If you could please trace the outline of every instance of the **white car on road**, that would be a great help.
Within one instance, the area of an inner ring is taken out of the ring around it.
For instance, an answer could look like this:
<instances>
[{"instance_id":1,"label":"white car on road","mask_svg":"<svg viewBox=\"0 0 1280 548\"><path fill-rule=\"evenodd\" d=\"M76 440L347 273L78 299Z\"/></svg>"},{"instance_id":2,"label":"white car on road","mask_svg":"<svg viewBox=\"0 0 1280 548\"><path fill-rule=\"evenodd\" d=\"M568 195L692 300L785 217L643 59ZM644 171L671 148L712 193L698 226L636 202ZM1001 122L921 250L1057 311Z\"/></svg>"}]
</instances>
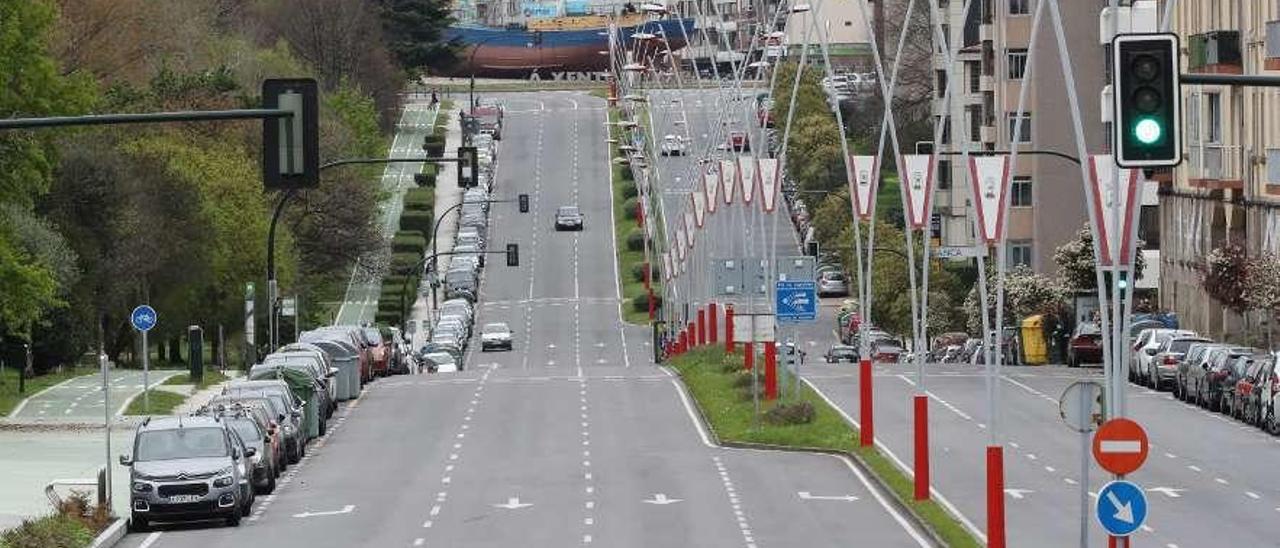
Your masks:
<instances>
[{"instance_id":1,"label":"white car on road","mask_svg":"<svg viewBox=\"0 0 1280 548\"><path fill-rule=\"evenodd\" d=\"M679 136L670 134L663 137L663 141L660 145L660 154L663 156L682 156L686 155L688 146L685 140Z\"/></svg>"}]
</instances>

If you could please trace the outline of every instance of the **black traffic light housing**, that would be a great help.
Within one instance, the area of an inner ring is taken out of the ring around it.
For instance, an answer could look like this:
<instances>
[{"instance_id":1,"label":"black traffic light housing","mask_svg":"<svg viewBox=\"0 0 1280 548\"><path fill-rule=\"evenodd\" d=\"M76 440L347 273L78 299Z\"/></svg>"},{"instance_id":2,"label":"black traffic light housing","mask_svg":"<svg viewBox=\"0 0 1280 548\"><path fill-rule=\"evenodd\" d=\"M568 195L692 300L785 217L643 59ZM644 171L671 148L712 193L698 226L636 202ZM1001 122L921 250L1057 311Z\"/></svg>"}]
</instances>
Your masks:
<instances>
[{"instance_id":1,"label":"black traffic light housing","mask_svg":"<svg viewBox=\"0 0 1280 548\"><path fill-rule=\"evenodd\" d=\"M1112 91L1114 98L1113 129L1114 157L1117 165L1126 168L1172 167L1180 163L1182 153L1180 75L1180 47L1178 35L1169 33L1119 34L1112 40L1113 72Z\"/></svg>"},{"instance_id":2,"label":"black traffic light housing","mask_svg":"<svg viewBox=\"0 0 1280 548\"><path fill-rule=\"evenodd\" d=\"M266 119L263 124L262 167L264 185L268 190L317 187L319 183L318 104L318 87L315 79L266 79L262 85L262 107L266 109L279 109L292 111L294 116Z\"/></svg>"},{"instance_id":3,"label":"black traffic light housing","mask_svg":"<svg viewBox=\"0 0 1280 548\"><path fill-rule=\"evenodd\" d=\"M819 256L819 242L815 239L807 242L805 253L807 255L815 258Z\"/></svg>"},{"instance_id":4,"label":"black traffic light housing","mask_svg":"<svg viewBox=\"0 0 1280 548\"><path fill-rule=\"evenodd\" d=\"M478 148L471 146L460 146L457 150L457 154L459 159L457 184L459 188L470 188L478 185L479 168L478 163Z\"/></svg>"},{"instance_id":5,"label":"black traffic light housing","mask_svg":"<svg viewBox=\"0 0 1280 548\"><path fill-rule=\"evenodd\" d=\"M508 267L515 267L519 266L519 245L512 243L506 245L506 263Z\"/></svg>"},{"instance_id":6,"label":"black traffic light housing","mask_svg":"<svg viewBox=\"0 0 1280 548\"><path fill-rule=\"evenodd\" d=\"M523 193L518 195L518 209L520 213L525 213L529 212L529 195Z\"/></svg>"},{"instance_id":7,"label":"black traffic light housing","mask_svg":"<svg viewBox=\"0 0 1280 548\"><path fill-rule=\"evenodd\" d=\"M435 184L436 178L423 173L417 173L413 175L415 184L421 187L435 188Z\"/></svg>"}]
</instances>

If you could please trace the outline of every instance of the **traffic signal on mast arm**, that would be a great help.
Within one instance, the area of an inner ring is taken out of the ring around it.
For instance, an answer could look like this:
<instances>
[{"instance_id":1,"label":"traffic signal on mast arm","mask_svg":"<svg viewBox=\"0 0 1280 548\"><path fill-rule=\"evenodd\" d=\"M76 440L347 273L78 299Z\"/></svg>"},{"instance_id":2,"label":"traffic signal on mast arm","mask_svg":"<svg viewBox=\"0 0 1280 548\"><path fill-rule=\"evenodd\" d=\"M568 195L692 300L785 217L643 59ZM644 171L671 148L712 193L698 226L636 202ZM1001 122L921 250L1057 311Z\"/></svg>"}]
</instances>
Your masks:
<instances>
[{"instance_id":1,"label":"traffic signal on mast arm","mask_svg":"<svg viewBox=\"0 0 1280 548\"><path fill-rule=\"evenodd\" d=\"M1129 168L1173 167L1181 162L1181 142L1180 59L1179 40L1177 34L1120 34L1112 40L1114 109L1113 126L1114 157L1117 166Z\"/></svg>"}]
</instances>

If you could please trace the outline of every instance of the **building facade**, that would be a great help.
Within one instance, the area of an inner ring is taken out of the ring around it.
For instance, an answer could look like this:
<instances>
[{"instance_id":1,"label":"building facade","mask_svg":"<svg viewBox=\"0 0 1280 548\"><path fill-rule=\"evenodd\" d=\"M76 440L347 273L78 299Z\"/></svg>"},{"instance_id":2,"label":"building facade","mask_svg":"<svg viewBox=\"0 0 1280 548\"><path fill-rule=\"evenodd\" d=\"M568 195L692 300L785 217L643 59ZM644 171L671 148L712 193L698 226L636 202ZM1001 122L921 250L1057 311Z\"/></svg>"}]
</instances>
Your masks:
<instances>
[{"instance_id":1,"label":"building facade","mask_svg":"<svg viewBox=\"0 0 1280 548\"><path fill-rule=\"evenodd\" d=\"M942 245L961 246L974 244L974 222L966 169L958 154L967 147L969 151L1009 151L1013 141L1018 143L1020 151L1054 151L1074 157L1077 151L1063 73L1060 68L1057 44L1047 10L1043 15L1033 58L1029 57L1033 14L1039 0L972 0L967 14L962 0L940 0L937 14L949 41L961 41L950 105L950 121L937 150L941 153L935 214ZM1020 154L1010 196L1011 208L1008 223L1007 259L1010 264L1026 264L1038 272L1053 273L1056 269L1053 257L1056 248L1074 238L1088 220L1079 168L1074 163L1055 156ZM1100 115L1100 91L1106 83L1106 52L1097 35L1103 0L1060 2L1063 24L1077 83L1086 147L1090 153L1104 152L1108 135ZM934 114L939 117L949 108L941 102L946 83L946 58L939 53L933 58L936 75ZM1022 129L1015 134L1021 78L1029 65L1035 67L1031 75Z\"/></svg>"},{"instance_id":2,"label":"building facade","mask_svg":"<svg viewBox=\"0 0 1280 548\"><path fill-rule=\"evenodd\" d=\"M1160 186L1160 228L1162 241L1160 305L1179 314L1184 326L1218 337L1249 343L1249 334L1256 326L1249 315L1227 310L1201 286L1200 268L1207 254L1231 241L1243 245L1249 253L1280 252L1280 92L1274 88L1219 86L1182 86L1184 161ZM1176 8L1173 29L1181 38L1182 72L1280 76L1280 8L1274 0L1215 0L1211 2L1180 1Z\"/></svg>"}]
</instances>

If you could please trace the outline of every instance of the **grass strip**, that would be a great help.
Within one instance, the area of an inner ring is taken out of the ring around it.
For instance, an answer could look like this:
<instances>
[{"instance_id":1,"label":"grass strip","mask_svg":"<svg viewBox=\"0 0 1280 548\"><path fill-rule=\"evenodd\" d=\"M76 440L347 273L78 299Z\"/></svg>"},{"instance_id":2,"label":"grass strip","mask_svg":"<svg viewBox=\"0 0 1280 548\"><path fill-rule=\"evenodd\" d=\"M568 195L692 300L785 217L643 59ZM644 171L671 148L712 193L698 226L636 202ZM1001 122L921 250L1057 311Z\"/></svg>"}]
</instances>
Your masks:
<instances>
[{"instance_id":1,"label":"grass strip","mask_svg":"<svg viewBox=\"0 0 1280 548\"><path fill-rule=\"evenodd\" d=\"M203 389L213 385L225 382L230 378L216 369L205 369L201 381L197 386L198 389ZM190 373L183 373L170 377L161 384L166 385L188 385L192 384Z\"/></svg>"},{"instance_id":2,"label":"grass strip","mask_svg":"<svg viewBox=\"0 0 1280 548\"><path fill-rule=\"evenodd\" d=\"M613 159L623 156L618 148L618 143L611 143L610 148L610 163L614 213L613 217L614 223L613 229L618 257L618 270L620 291L623 299L622 306L623 321L634 324L647 325L649 321L647 306L637 309L636 299L645 297L647 293L642 280L637 280L633 273L637 269L641 269L645 259L644 250L630 250L627 245L627 235L636 230L642 230L634 218L628 218L628 212L624 206L628 199L624 190L635 185L629 176L629 167L617 164ZM618 126L610 125L610 138L621 142L622 133ZM654 295L660 297L663 293L659 281L655 278L651 280ZM609 109L609 122L615 122L619 119L616 109Z\"/></svg>"},{"instance_id":3,"label":"grass strip","mask_svg":"<svg viewBox=\"0 0 1280 548\"><path fill-rule=\"evenodd\" d=\"M126 410L124 415L171 415L174 409L186 401L187 396L167 390L151 389L145 394L138 394L130 403ZM144 396L149 394L149 402Z\"/></svg>"},{"instance_id":4,"label":"grass strip","mask_svg":"<svg viewBox=\"0 0 1280 548\"><path fill-rule=\"evenodd\" d=\"M64 368L62 372L53 371L33 378L26 379L23 393L19 394L19 380L18 375L19 369L7 365L0 375L0 416L6 416L23 400L49 387L78 376L94 373L99 371L95 368Z\"/></svg>"},{"instance_id":5,"label":"grass strip","mask_svg":"<svg viewBox=\"0 0 1280 548\"><path fill-rule=\"evenodd\" d=\"M934 501L915 501L913 495L913 481L876 449L859 447L859 432L807 385L801 384L799 400L811 404L816 412L810 423L790 425L770 425L753 419L754 406L749 387L741 388L734 384L742 367L742 355L727 355L721 347L694 350L671 360L670 364L679 374L718 438L727 443L758 444L839 452L853 456L881 481L902 506L906 508L925 524L949 547L977 547L982 546L959 521ZM781 403L795 403L788 393L786 398L773 402L761 402L762 413Z\"/></svg>"}]
</instances>

